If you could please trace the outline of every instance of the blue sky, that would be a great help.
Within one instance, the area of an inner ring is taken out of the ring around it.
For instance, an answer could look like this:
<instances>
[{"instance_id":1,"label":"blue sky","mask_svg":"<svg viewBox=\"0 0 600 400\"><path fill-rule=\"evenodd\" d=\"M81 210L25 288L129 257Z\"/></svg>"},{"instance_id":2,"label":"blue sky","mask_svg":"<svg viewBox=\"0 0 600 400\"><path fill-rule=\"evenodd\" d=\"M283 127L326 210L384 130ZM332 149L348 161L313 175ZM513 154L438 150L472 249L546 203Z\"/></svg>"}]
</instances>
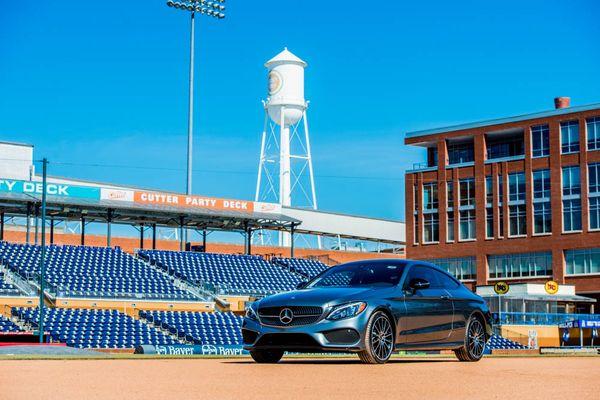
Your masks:
<instances>
[{"instance_id":1,"label":"blue sky","mask_svg":"<svg viewBox=\"0 0 600 400\"><path fill-rule=\"evenodd\" d=\"M308 62L306 85L318 198L320 209L395 219L404 219L404 171L423 158L423 152L402 145L405 131L551 109L555 95L571 96L573 105L600 102L600 25L598 19L600 4L596 1L444 1L410 2L229 0L226 20L199 19L197 27L194 193L248 199L253 198L263 118L261 103L266 94L266 71L262 64L285 46ZM51 174L178 191L185 189L185 150L187 122L188 14L166 7L163 0L142 0L87 2L38 0L25 2L4 2L0 16L0 140L35 143L37 157L49 157Z\"/></svg>"}]
</instances>

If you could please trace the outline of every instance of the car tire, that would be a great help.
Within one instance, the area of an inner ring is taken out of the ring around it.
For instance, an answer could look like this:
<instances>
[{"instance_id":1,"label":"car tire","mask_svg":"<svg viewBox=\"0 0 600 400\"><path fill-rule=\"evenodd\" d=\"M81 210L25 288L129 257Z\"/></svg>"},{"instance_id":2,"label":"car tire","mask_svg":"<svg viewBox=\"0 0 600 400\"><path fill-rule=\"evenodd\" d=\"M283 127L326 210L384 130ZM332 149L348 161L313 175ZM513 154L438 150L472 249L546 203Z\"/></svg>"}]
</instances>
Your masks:
<instances>
[{"instance_id":1,"label":"car tire","mask_svg":"<svg viewBox=\"0 0 600 400\"><path fill-rule=\"evenodd\" d=\"M483 356L485 350L486 338L485 327L481 320L474 316L471 316L468 321L465 332L464 345L455 351L455 354L458 360L465 362L475 362L480 360Z\"/></svg>"},{"instance_id":2,"label":"car tire","mask_svg":"<svg viewBox=\"0 0 600 400\"><path fill-rule=\"evenodd\" d=\"M280 361L283 356L284 352L283 350L254 350L249 352L254 361L258 363L276 363Z\"/></svg>"},{"instance_id":3,"label":"car tire","mask_svg":"<svg viewBox=\"0 0 600 400\"><path fill-rule=\"evenodd\" d=\"M357 354L362 362L368 364L383 364L387 362L394 350L394 331L392 322L386 313L381 311L377 311L370 316L365 331L365 349Z\"/></svg>"}]
</instances>

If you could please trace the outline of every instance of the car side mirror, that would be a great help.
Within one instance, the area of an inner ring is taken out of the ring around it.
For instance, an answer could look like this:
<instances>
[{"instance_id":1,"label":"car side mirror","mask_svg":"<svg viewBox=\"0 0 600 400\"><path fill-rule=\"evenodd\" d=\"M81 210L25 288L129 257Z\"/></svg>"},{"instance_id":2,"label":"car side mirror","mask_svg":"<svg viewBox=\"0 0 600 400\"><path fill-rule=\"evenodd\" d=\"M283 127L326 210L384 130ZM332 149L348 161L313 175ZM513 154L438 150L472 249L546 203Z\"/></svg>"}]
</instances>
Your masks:
<instances>
[{"instance_id":1,"label":"car side mirror","mask_svg":"<svg viewBox=\"0 0 600 400\"><path fill-rule=\"evenodd\" d=\"M413 292L413 293L417 291L417 290L426 289L430 287L430 283L426 279L418 278L413 278L409 283L409 287Z\"/></svg>"},{"instance_id":2,"label":"car side mirror","mask_svg":"<svg viewBox=\"0 0 600 400\"><path fill-rule=\"evenodd\" d=\"M306 287L308 283L309 282L303 281L299 282L296 286L296 289L302 289Z\"/></svg>"}]
</instances>

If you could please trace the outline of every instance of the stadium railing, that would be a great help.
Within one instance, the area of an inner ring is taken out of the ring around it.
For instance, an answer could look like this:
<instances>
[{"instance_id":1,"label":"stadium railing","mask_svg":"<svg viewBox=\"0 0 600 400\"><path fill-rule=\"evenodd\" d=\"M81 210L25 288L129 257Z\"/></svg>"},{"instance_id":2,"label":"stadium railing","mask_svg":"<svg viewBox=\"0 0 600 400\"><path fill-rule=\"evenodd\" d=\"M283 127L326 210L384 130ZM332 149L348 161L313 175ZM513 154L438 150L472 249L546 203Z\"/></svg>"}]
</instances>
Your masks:
<instances>
[{"instance_id":1,"label":"stadium railing","mask_svg":"<svg viewBox=\"0 0 600 400\"><path fill-rule=\"evenodd\" d=\"M558 313L531 313L509 312L502 312L502 313L494 315L496 322L500 325L558 325L566 322L580 319L600 321L600 314L580 314Z\"/></svg>"}]
</instances>

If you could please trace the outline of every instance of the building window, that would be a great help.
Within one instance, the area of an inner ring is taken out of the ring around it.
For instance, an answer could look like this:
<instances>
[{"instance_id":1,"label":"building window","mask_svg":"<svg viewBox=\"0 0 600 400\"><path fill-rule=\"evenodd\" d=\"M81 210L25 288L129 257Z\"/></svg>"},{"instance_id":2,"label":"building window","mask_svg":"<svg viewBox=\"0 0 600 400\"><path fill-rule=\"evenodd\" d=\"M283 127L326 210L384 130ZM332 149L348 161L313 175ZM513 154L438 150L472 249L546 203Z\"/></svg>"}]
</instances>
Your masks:
<instances>
[{"instance_id":1,"label":"building window","mask_svg":"<svg viewBox=\"0 0 600 400\"><path fill-rule=\"evenodd\" d=\"M588 164L588 185L589 207L589 222L591 231L600 229L600 163Z\"/></svg>"},{"instance_id":2,"label":"building window","mask_svg":"<svg viewBox=\"0 0 600 400\"><path fill-rule=\"evenodd\" d=\"M447 213L447 241L449 242L453 242L454 240L454 212L452 211Z\"/></svg>"},{"instance_id":3,"label":"building window","mask_svg":"<svg viewBox=\"0 0 600 400\"><path fill-rule=\"evenodd\" d=\"M504 235L504 212L502 207L500 207L498 208L499 226L499 237L503 237Z\"/></svg>"},{"instance_id":4,"label":"building window","mask_svg":"<svg viewBox=\"0 0 600 400\"><path fill-rule=\"evenodd\" d=\"M465 240L476 239L475 229L476 225L475 224L475 209L470 209L468 210L461 210L459 214L460 214L460 222L459 226L460 234L460 239Z\"/></svg>"},{"instance_id":5,"label":"building window","mask_svg":"<svg viewBox=\"0 0 600 400\"><path fill-rule=\"evenodd\" d=\"M416 215L414 217L414 242L415 244L419 244L420 243L419 232L419 217L420 216Z\"/></svg>"},{"instance_id":6,"label":"building window","mask_svg":"<svg viewBox=\"0 0 600 400\"><path fill-rule=\"evenodd\" d=\"M600 248L592 248L588 249L565 250L566 270L566 275L589 274L600 274Z\"/></svg>"},{"instance_id":7,"label":"building window","mask_svg":"<svg viewBox=\"0 0 600 400\"><path fill-rule=\"evenodd\" d=\"M563 205L563 232L581 231L582 227L581 216L582 218L581 207L581 200L580 196L581 192L580 179L580 170L579 166L574 166L570 167L564 167L562 171L562 183Z\"/></svg>"},{"instance_id":8,"label":"building window","mask_svg":"<svg viewBox=\"0 0 600 400\"><path fill-rule=\"evenodd\" d=\"M593 117L586 120L587 132L587 146L588 150L600 150L600 117Z\"/></svg>"},{"instance_id":9,"label":"building window","mask_svg":"<svg viewBox=\"0 0 600 400\"><path fill-rule=\"evenodd\" d=\"M424 234L423 241L425 243L433 243L439 241L439 216L437 212L433 213L423 213L423 236Z\"/></svg>"},{"instance_id":10,"label":"building window","mask_svg":"<svg viewBox=\"0 0 600 400\"><path fill-rule=\"evenodd\" d=\"M542 170L537 170L533 172L533 196L534 218L534 234L540 234L551 233L551 205L550 198L551 194L550 187L550 171L546 169Z\"/></svg>"},{"instance_id":11,"label":"building window","mask_svg":"<svg viewBox=\"0 0 600 400\"><path fill-rule=\"evenodd\" d=\"M543 157L549 155L549 129L548 125L540 125L531 127L532 147L532 157Z\"/></svg>"},{"instance_id":12,"label":"building window","mask_svg":"<svg viewBox=\"0 0 600 400\"><path fill-rule=\"evenodd\" d=\"M539 252L537 253L525 253L515 254L493 255L488 255L489 275L490 278L516 278L525 277L548 276L552 276L552 256L551 252Z\"/></svg>"},{"instance_id":13,"label":"building window","mask_svg":"<svg viewBox=\"0 0 600 400\"><path fill-rule=\"evenodd\" d=\"M577 121L568 121L560 123L561 135L561 153L564 154L578 152L580 148L579 145L579 126Z\"/></svg>"},{"instance_id":14,"label":"building window","mask_svg":"<svg viewBox=\"0 0 600 400\"><path fill-rule=\"evenodd\" d=\"M447 198L446 196L447 202L447 206L448 208L452 208L454 203L454 190L453 181L448 181L446 185L447 193Z\"/></svg>"},{"instance_id":15,"label":"building window","mask_svg":"<svg viewBox=\"0 0 600 400\"><path fill-rule=\"evenodd\" d=\"M491 134L486 136L487 159L493 159L513 157L524 156L524 136L522 132L512 134Z\"/></svg>"},{"instance_id":16,"label":"building window","mask_svg":"<svg viewBox=\"0 0 600 400\"><path fill-rule=\"evenodd\" d=\"M493 208L491 207L486 207L486 238L493 238L494 234L493 229L494 229L493 218Z\"/></svg>"},{"instance_id":17,"label":"building window","mask_svg":"<svg viewBox=\"0 0 600 400\"><path fill-rule=\"evenodd\" d=\"M551 233L551 209L550 202L542 202L540 203L534 203L534 234L540 234Z\"/></svg>"},{"instance_id":18,"label":"building window","mask_svg":"<svg viewBox=\"0 0 600 400\"><path fill-rule=\"evenodd\" d=\"M459 258L449 258L433 259L423 260L438 266L454 276L456 278L460 280L472 280L476 279L476 261L475 257L463 257Z\"/></svg>"},{"instance_id":19,"label":"building window","mask_svg":"<svg viewBox=\"0 0 600 400\"><path fill-rule=\"evenodd\" d=\"M434 167L438 165L438 151L437 147L431 147L427 148L427 166L430 167Z\"/></svg>"},{"instance_id":20,"label":"building window","mask_svg":"<svg viewBox=\"0 0 600 400\"><path fill-rule=\"evenodd\" d=\"M424 183L423 186L423 211L425 212L435 210L437 210L438 206L438 200L437 183Z\"/></svg>"},{"instance_id":21,"label":"building window","mask_svg":"<svg viewBox=\"0 0 600 400\"><path fill-rule=\"evenodd\" d=\"M519 236L526 235L526 207L523 203L522 205L509 205L509 217L510 223L509 227L511 236Z\"/></svg>"},{"instance_id":22,"label":"building window","mask_svg":"<svg viewBox=\"0 0 600 400\"><path fill-rule=\"evenodd\" d=\"M486 196L486 205L491 205L493 202L493 177L491 176L486 176L485 180Z\"/></svg>"},{"instance_id":23,"label":"building window","mask_svg":"<svg viewBox=\"0 0 600 400\"><path fill-rule=\"evenodd\" d=\"M525 201L526 196L525 191L525 176L523 172L519 172L517 173L513 173L509 174L509 203L519 201Z\"/></svg>"},{"instance_id":24,"label":"building window","mask_svg":"<svg viewBox=\"0 0 600 400\"><path fill-rule=\"evenodd\" d=\"M563 196L573 196L580 195L581 191L580 182L580 170L579 166L572 166L570 167L564 167L562 170L562 180Z\"/></svg>"},{"instance_id":25,"label":"building window","mask_svg":"<svg viewBox=\"0 0 600 400\"><path fill-rule=\"evenodd\" d=\"M581 231L582 227L581 220L581 199L572 199L570 200L563 200L563 231L566 232Z\"/></svg>"},{"instance_id":26,"label":"building window","mask_svg":"<svg viewBox=\"0 0 600 400\"><path fill-rule=\"evenodd\" d=\"M448 142L447 145L449 165L456 164L466 163L474 161L474 146L473 141L468 141L470 142L454 143Z\"/></svg>"},{"instance_id":27,"label":"building window","mask_svg":"<svg viewBox=\"0 0 600 400\"><path fill-rule=\"evenodd\" d=\"M475 206L475 183L474 178L468 178L466 179L462 179L459 181L460 191L460 207L469 206Z\"/></svg>"}]
</instances>

